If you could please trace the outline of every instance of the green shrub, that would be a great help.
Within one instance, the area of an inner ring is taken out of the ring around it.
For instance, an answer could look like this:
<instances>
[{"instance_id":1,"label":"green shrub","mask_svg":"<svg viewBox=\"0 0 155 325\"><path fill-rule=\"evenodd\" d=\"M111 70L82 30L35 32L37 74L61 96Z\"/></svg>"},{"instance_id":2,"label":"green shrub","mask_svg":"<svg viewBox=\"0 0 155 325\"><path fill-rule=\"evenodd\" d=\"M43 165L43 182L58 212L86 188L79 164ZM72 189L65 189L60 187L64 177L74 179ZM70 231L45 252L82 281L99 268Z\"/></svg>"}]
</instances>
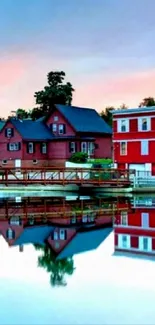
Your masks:
<instances>
[{"instance_id":1,"label":"green shrub","mask_svg":"<svg viewBox=\"0 0 155 325\"><path fill-rule=\"evenodd\" d=\"M73 154L72 155L69 160L70 162L77 163L86 163L88 158L88 154L86 153L81 152L77 152Z\"/></svg>"}]
</instances>

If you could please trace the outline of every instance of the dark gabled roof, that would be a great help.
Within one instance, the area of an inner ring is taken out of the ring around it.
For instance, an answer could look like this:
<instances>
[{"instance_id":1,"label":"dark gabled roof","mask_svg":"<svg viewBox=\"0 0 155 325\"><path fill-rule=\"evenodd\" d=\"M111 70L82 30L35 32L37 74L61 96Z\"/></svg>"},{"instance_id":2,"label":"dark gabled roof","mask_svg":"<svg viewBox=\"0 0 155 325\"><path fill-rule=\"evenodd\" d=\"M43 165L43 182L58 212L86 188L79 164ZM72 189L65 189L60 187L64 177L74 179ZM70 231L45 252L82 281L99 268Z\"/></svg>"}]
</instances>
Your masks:
<instances>
[{"instance_id":1,"label":"dark gabled roof","mask_svg":"<svg viewBox=\"0 0 155 325\"><path fill-rule=\"evenodd\" d=\"M88 251L96 249L108 236L112 231L112 228L110 227L107 228L84 232L80 232L76 234L76 235L69 243L64 249L58 256L57 259L62 259L64 258L73 256L73 255Z\"/></svg>"},{"instance_id":2,"label":"dark gabled roof","mask_svg":"<svg viewBox=\"0 0 155 325\"><path fill-rule=\"evenodd\" d=\"M31 227L25 228L22 233L17 239L14 243L14 245L31 244L44 244L44 242L50 234L51 232L54 228L53 226L33 226Z\"/></svg>"},{"instance_id":3,"label":"dark gabled roof","mask_svg":"<svg viewBox=\"0 0 155 325\"><path fill-rule=\"evenodd\" d=\"M20 120L12 118L13 119L10 119L11 122L20 134L21 135L23 139L27 140L31 139L38 140L49 140L53 139L53 136L51 132L45 124L41 121L35 122L37 121L27 120Z\"/></svg>"},{"instance_id":4,"label":"dark gabled roof","mask_svg":"<svg viewBox=\"0 0 155 325\"><path fill-rule=\"evenodd\" d=\"M73 127L77 132L84 132L97 133L101 133L112 134L112 130L111 128L101 117L94 109L88 108L83 108L79 107L71 106L56 104L55 106L68 121Z\"/></svg>"}]
</instances>

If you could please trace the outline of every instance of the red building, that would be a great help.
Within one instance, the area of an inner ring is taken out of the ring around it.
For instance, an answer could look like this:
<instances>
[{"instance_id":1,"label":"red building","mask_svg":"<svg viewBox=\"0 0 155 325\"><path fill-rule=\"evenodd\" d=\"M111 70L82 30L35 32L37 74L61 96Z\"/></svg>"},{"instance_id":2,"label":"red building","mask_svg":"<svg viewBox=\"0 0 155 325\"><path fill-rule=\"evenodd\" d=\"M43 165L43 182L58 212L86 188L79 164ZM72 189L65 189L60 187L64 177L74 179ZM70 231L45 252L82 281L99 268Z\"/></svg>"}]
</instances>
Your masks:
<instances>
[{"instance_id":1,"label":"red building","mask_svg":"<svg viewBox=\"0 0 155 325\"><path fill-rule=\"evenodd\" d=\"M135 169L139 175L155 175L155 154L154 156L155 148L155 107L142 108L130 109L119 110L113 111L113 152L115 167L123 168Z\"/></svg>"},{"instance_id":2,"label":"red building","mask_svg":"<svg viewBox=\"0 0 155 325\"><path fill-rule=\"evenodd\" d=\"M155 199L150 197L151 198L134 198L134 201L132 205L132 209L128 211L122 211L120 215L115 218L114 230L115 248L115 253L120 252L124 254L129 253L150 256L155 256L155 217L154 219L155 211Z\"/></svg>"},{"instance_id":3,"label":"red building","mask_svg":"<svg viewBox=\"0 0 155 325\"><path fill-rule=\"evenodd\" d=\"M15 117L8 120L3 126L0 132L0 166L24 167L28 166L30 167L35 164L43 166L50 166L55 164L64 164L65 161L69 159L72 154L76 152L83 152L88 153L89 157L94 158L111 158L112 152L112 146L111 141L112 133L111 129L94 109L81 108L77 107L61 105L54 105L52 112L45 117L34 121L28 119L26 120L20 120Z\"/></svg>"}]
</instances>

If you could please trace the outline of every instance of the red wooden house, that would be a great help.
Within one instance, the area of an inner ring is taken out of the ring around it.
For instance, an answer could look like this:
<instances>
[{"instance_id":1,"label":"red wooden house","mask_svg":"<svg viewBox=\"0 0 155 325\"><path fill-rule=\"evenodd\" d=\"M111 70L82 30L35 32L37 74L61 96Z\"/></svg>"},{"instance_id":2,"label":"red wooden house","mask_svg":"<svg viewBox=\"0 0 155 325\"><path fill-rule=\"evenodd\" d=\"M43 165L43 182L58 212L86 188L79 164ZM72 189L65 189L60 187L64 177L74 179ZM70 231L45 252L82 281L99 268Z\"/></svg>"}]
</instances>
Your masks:
<instances>
[{"instance_id":1,"label":"red wooden house","mask_svg":"<svg viewBox=\"0 0 155 325\"><path fill-rule=\"evenodd\" d=\"M8 120L4 125L0 132L0 165L16 167L30 167L35 164L43 166L48 166L60 163L61 164L68 160L73 153L78 152L85 152L92 158L110 158L112 153L112 148L111 141L112 133L111 129L94 109L81 108L77 107L61 105L55 105L53 108L51 113L44 117L35 121L29 120L21 120L14 117Z\"/></svg>"},{"instance_id":2,"label":"red wooden house","mask_svg":"<svg viewBox=\"0 0 155 325\"><path fill-rule=\"evenodd\" d=\"M126 254L131 253L137 255L155 256L155 220L154 216L155 212L155 201L153 197L151 198L135 198L132 207L129 211L122 211L120 215L119 214L115 220L114 229L115 249L115 253L120 253Z\"/></svg>"},{"instance_id":3,"label":"red wooden house","mask_svg":"<svg viewBox=\"0 0 155 325\"><path fill-rule=\"evenodd\" d=\"M143 107L145 108L140 108L119 110L113 111L113 152L115 167L122 168L136 169L137 174L145 175L155 175L155 154L154 156L155 148L155 107Z\"/></svg>"}]
</instances>

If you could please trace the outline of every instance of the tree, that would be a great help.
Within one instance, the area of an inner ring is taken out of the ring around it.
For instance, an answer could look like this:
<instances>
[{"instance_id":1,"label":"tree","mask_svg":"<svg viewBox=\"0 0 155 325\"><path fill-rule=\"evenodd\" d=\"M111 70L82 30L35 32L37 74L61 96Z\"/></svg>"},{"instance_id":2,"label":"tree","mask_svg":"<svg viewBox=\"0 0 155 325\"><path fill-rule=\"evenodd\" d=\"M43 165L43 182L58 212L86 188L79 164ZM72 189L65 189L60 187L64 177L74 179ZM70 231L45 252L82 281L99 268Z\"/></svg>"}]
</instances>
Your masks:
<instances>
[{"instance_id":1,"label":"tree","mask_svg":"<svg viewBox=\"0 0 155 325\"><path fill-rule=\"evenodd\" d=\"M16 115L17 117L23 119L25 119L31 117L31 111L27 111L21 108L19 108L18 110L17 108Z\"/></svg>"},{"instance_id":2,"label":"tree","mask_svg":"<svg viewBox=\"0 0 155 325\"><path fill-rule=\"evenodd\" d=\"M40 91L35 92L34 96L36 100L36 104L40 106L32 110L32 118L38 118L43 116L51 110L53 105L56 104L71 105L72 101L72 97L74 90L71 83L70 82L64 83L65 74L66 73L62 71L54 72L49 72L47 76L48 85L44 87L44 89Z\"/></svg>"},{"instance_id":3,"label":"tree","mask_svg":"<svg viewBox=\"0 0 155 325\"><path fill-rule=\"evenodd\" d=\"M139 107L146 107L155 106L155 98L153 97L146 97L146 99L145 97L139 105Z\"/></svg>"},{"instance_id":4,"label":"tree","mask_svg":"<svg viewBox=\"0 0 155 325\"><path fill-rule=\"evenodd\" d=\"M46 269L47 272L50 273L50 280L51 286L63 286L67 285L66 281L65 280L65 275L72 275L75 269L74 266L74 262L72 258L72 257L59 260L56 260L56 258L52 252L53 251L49 248L51 247L40 245L34 245L36 249L37 250L42 251L42 255L38 257L38 266Z\"/></svg>"},{"instance_id":5,"label":"tree","mask_svg":"<svg viewBox=\"0 0 155 325\"><path fill-rule=\"evenodd\" d=\"M127 109L129 107L127 105L123 103L119 108L120 109Z\"/></svg>"},{"instance_id":6,"label":"tree","mask_svg":"<svg viewBox=\"0 0 155 325\"><path fill-rule=\"evenodd\" d=\"M101 116L105 121L105 122L111 126L112 126L112 116L111 111L115 109L113 106L108 106L110 107L106 107L105 110L102 111L100 115L101 115Z\"/></svg>"}]
</instances>

